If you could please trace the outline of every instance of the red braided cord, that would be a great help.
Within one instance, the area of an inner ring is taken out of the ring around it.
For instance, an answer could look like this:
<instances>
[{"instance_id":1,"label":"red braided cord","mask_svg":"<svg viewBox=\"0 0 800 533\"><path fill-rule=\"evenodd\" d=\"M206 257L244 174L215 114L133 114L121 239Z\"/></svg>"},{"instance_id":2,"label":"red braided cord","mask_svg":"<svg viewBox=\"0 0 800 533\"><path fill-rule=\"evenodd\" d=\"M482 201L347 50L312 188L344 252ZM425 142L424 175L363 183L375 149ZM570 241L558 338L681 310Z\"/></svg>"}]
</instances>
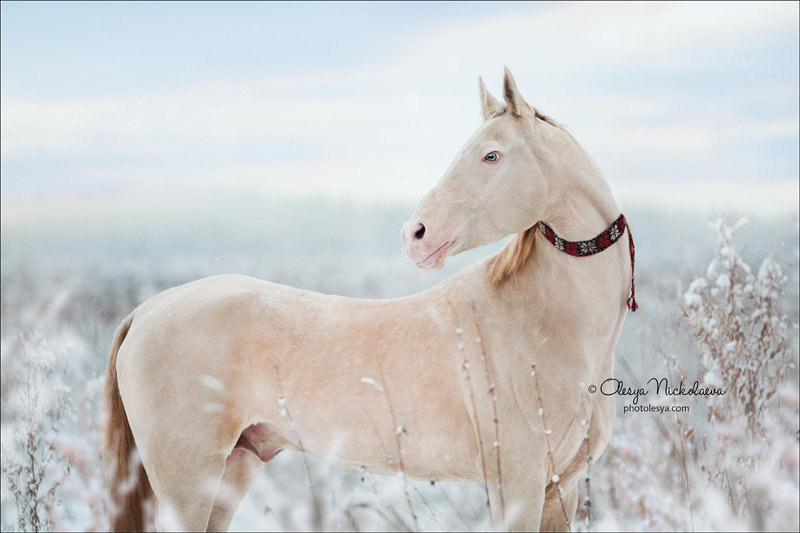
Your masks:
<instances>
[{"instance_id":1,"label":"red braided cord","mask_svg":"<svg viewBox=\"0 0 800 533\"><path fill-rule=\"evenodd\" d=\"M638 305L635 299L635 279L634 275L635 263L635 247L631 229L625 218L624 220L626 228L627 227L629 238L629 245L631 261L631 293L627 301L627 306L630 311L634 312L638 309Z\"/></svg>"}]
</instances>

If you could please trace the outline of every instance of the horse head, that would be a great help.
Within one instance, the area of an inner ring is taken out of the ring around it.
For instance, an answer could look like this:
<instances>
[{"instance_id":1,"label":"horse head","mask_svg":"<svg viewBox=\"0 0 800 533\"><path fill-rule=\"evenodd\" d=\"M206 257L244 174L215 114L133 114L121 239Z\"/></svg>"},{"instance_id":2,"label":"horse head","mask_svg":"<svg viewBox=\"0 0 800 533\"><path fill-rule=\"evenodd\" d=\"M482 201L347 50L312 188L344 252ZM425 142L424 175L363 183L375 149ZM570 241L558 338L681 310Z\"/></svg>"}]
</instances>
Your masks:
<instances>
[{"instance_id":1,"label":"horse head","mask_svg":"<svg viewBox=\"0 0 800 533\"><path fill-rule=\"evenodd\" d=\"M510 234L524 231L537 223L544 209L548 191L545 176L537 160L536 152L538 131L542 126L541 118L522 96L510 71L505 67L503 103L487 91L483 81L479 77L479 88L483 122L458 153L438 183L423 199L411 217L402 227L401 234L406 254L422 269L440 269L444 264L446 257L498 240Z\"/></svg>"}]
</instances>

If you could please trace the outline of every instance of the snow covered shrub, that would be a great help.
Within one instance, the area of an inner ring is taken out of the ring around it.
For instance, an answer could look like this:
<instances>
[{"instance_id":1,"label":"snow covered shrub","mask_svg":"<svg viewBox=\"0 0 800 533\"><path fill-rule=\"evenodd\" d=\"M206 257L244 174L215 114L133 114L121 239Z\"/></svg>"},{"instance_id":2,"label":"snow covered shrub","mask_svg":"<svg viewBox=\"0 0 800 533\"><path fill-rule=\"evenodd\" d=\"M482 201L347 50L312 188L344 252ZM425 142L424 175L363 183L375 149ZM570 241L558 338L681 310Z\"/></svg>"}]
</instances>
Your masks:
<instances>
[{"instance_id":1,"label":"snow covered shrub","mask_svg":"<svg viewBox=\"0 0 800 533\"><path fill-rule=\"evenodd\" d=\"M743 218L731 224L726 218L718 217L711 222L718 240L715 256L705 275L692 282L683 298L681 322L686 324L699 343L702 382L705 386L725 389L725 395L713 395L707 398L707 418L710 425L699 457L699 466L707 475L710 483L723 493L734 516L755 529L796 528L798 521L796 504L798 495L797 346L794 342L797 326L789 320L781 305L786 278L780 266L770 257L765 258L755 275L732 244L733 235L744 223ZM787 496L795 503L786 507Z\"/></svg>"},{"instance_id":2,"label":"snow covered shrub","mask_svg":"<svg viewBox=\"0 0 800 533\"><path fill-rule=\"evenodd\" d=\"M617 424L609 446L591 473L592 521L575 520L580 530L780 530L797 531L800 526L800 449L798 441L798 328L781 308L785 304L792 316L797 316L796 289L785 294L786 277L776 260L766 257L755 270L747 264L732 238L744 222L716 218L710 223L717 235L717 246L706 272L683 291L678 280L678 321L666 314L649 324L636 317L642 342L636 354L644 363L632 369L630 356L619 358L617 370L627 383L644 384L655 375L690 388L697 379L699 389L725 390L723 395L667 395L651 389L646 401L650 406L687 408L682 411L625 415L621 408L627 400L618 398ZM665 310L674 308L672 299L661 302L661 292L653 288ZM578 519L587 514L580 509Z\"/></svg>"},{"instance_id":3,"label":"snow covered shrub","mask_svg":"<svg viewBox=\"0 0 800 533\"><path fill-rule=\"evenodd\" d=\"M617 420L618 425L598 468L594 468L592 483L600 493L595 501L599 517L592 522L587 521L578 531L677 531L693 529L689 487L686 482L685 471L687 456L680 444L681 434L666 431L662 424L643 424L637 418L625 417Z\"/></svg>"},{"instance_id":4,"label":"snow covered shrub","mask_svg":"<svg viewBox=\"0 0 800 533\"><path fill-rule=\"evenodd\" d=\"M704 383L710 387L723 387L729 393L723 396L715 396L709 399L709 421L724 421L744 414L748 432L761 432L764 411L775 393L787 369L794 367L790 360L790 336L795 328L781 308L781 299L786 278L778 264L770 257L763 259L756 276L732 245L732 236L745 222L743 218L732 224L719 216L711 222L719 238L715 257L709 266L706 275L695 280L684 295L683 320L690 328L700 344L702 364L705 369Z\"/></svg>"},{"instance_id":5,"label":"snow covered shrub","mask_svg":"<svg viewBox=\"0 0 800 533\"><path fill-rule=\"evenodd\" d=\"M3 399L4 408L12 410L16 415L13 425L13 432L7 440L5 432L2 450L2 471L6 487L16 504L16 523L21 531L39 531L57 528L55 523L56 508L60 503L56 493L70 471L70 464L60 456L57 450L57 439L65 417L70 411L69 391L63 387L52 387L49 378L53 371L54 356L40 336L22 342L23 350L15 368L8 369L16 386L4 392L9 397Z\"/></svg>"}]
</instances>

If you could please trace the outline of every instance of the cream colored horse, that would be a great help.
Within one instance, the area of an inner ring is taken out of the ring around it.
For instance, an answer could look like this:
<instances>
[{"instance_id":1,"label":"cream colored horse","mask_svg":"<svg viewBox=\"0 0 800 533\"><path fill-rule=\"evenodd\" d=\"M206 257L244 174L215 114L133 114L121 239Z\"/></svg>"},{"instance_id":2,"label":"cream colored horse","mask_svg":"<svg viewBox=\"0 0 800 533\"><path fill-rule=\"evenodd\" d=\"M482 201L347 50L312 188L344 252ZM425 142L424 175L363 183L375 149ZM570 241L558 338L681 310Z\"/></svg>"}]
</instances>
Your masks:
<instances>
[{"instance_id":1,"label":"cream colored horse","mask_svg":"<svg viewBox=\"0 0 800 533\"><path fill-rule=\"evenodd\" d=\"M170 289L147 300L125 319L115 337L109 362L106 394L110 407L105 458L112 498L112 526L117 529L141 529L146 501L154 499L160 528L223 530L263 464L282 449L298 450L348 467L425 479L485 481L494 527L530 530L567 528L576 510L579 476L606 447L615 419L613 398L587 393L587 387L612 375L614 351L626 313L631 267L627 246L617 245L590 257L569 257L545 240L534 225L542 219L567 241L594 237L620 215L599 169L569 133L526 103L506 69L502 102L494 99L480 82L483 123L461 150L436 187L423 200L401 232L408 256L423 268L440 268L447 256L518 233L502 252L417 295L385 301L361 300L315 293L237 275L215 276Z\"/></svg>"}]
</instances>

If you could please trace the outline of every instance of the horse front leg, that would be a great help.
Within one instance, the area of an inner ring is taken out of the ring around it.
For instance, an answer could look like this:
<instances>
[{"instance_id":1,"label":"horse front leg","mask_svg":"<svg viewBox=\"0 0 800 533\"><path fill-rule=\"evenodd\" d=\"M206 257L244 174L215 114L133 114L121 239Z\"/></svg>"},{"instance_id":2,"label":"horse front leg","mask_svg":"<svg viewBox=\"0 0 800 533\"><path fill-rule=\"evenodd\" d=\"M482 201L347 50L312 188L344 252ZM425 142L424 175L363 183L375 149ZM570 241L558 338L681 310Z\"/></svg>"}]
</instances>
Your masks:
<instances>
[{"instance_id":1,"label":"horse front leg","mask_svg":"<svg viewBox=\"0 0 800 533\"><path fill-rule=\"evenodd\" d=\"M572 523L577 507L579 493L578 486L578 481L581 476L575 476L570 480L566 480L560 483L559 488L553 483L548 484L545 494L545 500L541 522L541 531L568 531L572 529L573 525Z\"/></svg>"},{"instance_id":2,"label":"horse front leg","mask_svg":"<svg viewBox=\"0 0 800 533\"><path fill-rule=\"evenodd\" d=\"M506 531L539 531L545 499L545 488L544 475L538 468L526 469L523 462L513 464L509 462L508 469L502 472L502 477L487 480L493 530Z\"/></svg>"}]
</instances>

